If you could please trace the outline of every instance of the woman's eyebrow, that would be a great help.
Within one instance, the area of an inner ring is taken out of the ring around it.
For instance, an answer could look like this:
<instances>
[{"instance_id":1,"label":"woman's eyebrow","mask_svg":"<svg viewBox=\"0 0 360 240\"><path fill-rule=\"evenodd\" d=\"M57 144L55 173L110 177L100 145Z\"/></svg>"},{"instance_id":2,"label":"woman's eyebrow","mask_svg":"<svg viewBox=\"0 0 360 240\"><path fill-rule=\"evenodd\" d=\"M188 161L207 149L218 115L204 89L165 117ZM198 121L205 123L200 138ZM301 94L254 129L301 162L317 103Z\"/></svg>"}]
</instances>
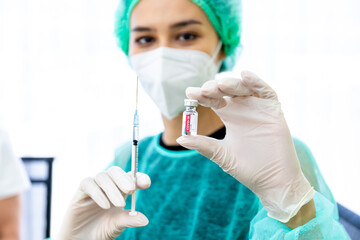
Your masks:
<instances>
[{"instance_id":1,"label":"woman's eyebrow","mask_svg":"<svg viewBox=\"0 0 360 240\"><path fill-rule=\"evenodd\" d=\"M143 32L154 31L156 30L148 27L144 27L138 26L139 27L134 27L134 28L130 30L133 32Z\"/></svg>"},{"instance_id":2,"label":"woman's eyebrow","mask_svg":"<svg viewBox=\"0 0 360 240\"><path fill-rule=\"evenodd\" d=\"M171 25L170 27L171 29L184 27L190 25L195 24L199 24L199 25L203 24L199 21L195 20L185 20ZM132 32L143 32L156 31L155 29L148 27L147 27L138 26L131 29Z\"/></svg>"},{"instance_id":3,"label":"woman's eyebrow","mask_svg":"<svg viewBox=\"0 0 360 240\"><path fill-rule=\"evenodd\" d=\"M186 21L182 21L171 25L170 28L178 28L183 27L194 24L201 24L199 25L203 24L199 21L195 20L184 20Z\"/></svg>"}]
</instances>

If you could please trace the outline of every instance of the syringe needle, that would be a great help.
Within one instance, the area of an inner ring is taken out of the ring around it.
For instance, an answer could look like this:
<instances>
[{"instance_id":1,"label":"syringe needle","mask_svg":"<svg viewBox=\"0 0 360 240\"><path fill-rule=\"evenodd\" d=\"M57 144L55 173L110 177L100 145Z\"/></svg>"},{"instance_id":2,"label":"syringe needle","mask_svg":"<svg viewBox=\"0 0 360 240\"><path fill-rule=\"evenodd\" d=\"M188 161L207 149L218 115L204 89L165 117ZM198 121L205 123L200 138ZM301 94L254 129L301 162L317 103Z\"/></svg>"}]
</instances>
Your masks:
<instances>
[{"instance_id":1,"label":"syringe needle","mask_svg":"<svg viewBox=\"0 0 360 240\"><path fill-rule=\"evenodd\" d=\"M137 76L136 90L136 111L138 108L138 78Z\"/></svg>"}]
</instances>

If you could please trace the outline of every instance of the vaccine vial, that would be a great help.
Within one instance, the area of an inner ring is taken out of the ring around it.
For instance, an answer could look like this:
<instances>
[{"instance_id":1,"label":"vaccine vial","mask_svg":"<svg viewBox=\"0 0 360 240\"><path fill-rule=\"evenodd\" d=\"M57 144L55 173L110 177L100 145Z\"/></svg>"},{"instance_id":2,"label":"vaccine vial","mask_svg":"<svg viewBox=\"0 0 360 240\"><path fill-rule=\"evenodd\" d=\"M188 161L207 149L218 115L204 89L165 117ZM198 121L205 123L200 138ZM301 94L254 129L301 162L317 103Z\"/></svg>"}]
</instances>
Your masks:
<instances>
[{"instance_id":1,"label":"vaccine vial","mask_svg":"<svg viewBox=\"0 0 360 240\"><path fill-rule=\"evenodd\" d=\"M196 108L198 105L198 101L196 100L189 99L185 99L184 102L186 109L183 113L182 131L182 135L197 135L197 134L198 114L196 110Z\"/></svg>"}]
</instances>

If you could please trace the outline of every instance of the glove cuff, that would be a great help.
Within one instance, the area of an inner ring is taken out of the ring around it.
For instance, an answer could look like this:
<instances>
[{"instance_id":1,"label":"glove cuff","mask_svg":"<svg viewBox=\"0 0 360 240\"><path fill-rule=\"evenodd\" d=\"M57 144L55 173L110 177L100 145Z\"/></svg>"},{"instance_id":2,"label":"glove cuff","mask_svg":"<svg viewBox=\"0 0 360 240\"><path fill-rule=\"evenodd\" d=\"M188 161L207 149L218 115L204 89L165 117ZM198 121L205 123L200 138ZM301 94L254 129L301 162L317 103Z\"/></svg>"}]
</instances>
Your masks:
<instances>
[{"instance_id":1,"label":"glove cuff","mask_svg":"<svg viewBox=\"0 0 360 240\"><path fill-rule=\"evenodd\" d=\"M312 200L315 194L315 191L313 187L310 188L310 189L301 200L298 204L290 213L289 218L285 221L287 222L296 215L301 208L301 207L305 205Z\"/></svg>"},{"instance_id":2,"label":"glove cuff","mask_svg":"<svg viewBox=\"0 0 360 240\"><path fill-rule=\"evenodd\" d=\"M287 186L281 191L277 188L273 193L274 198L270 199L262 199L260 196L259 198L262 203L264 207L268 212L268 216L279 221L284 223L288 222L291 218L295 216L301 208L303 206L313 199L315 192L314 188L310 184L304 176L304 181L293 189L293 187ZM282 195L278 195L279 192Z\"/></svg>"}]
</instances>

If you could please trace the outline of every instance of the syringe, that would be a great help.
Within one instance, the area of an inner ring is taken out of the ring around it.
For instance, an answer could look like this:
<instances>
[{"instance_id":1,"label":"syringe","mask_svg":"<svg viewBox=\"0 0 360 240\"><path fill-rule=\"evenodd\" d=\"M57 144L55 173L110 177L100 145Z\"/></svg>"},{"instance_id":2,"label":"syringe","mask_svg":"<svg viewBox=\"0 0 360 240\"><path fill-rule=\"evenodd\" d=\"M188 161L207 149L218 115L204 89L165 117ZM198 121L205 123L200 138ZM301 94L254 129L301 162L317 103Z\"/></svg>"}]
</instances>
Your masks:
<instances>
[{"instance_id":1,"label":"syringe","mask_svg":"<svg viewBox=\"0 0 360 240\"><path fill-rule=\"evenodd\" d=\"M137 78L136 89L136 107L133 122L133 132L132 151L132 155L131 170L135 185L135 189L136 187L137 178L136 180L136 174L138 170L138 150L139 130L139 126L138 105L138 80ZM131 206L131 210L128 215L134 216L138 213L135 211L136 199L136 188L133 194L132 193Z\"/></svg>"}]
</instances>

